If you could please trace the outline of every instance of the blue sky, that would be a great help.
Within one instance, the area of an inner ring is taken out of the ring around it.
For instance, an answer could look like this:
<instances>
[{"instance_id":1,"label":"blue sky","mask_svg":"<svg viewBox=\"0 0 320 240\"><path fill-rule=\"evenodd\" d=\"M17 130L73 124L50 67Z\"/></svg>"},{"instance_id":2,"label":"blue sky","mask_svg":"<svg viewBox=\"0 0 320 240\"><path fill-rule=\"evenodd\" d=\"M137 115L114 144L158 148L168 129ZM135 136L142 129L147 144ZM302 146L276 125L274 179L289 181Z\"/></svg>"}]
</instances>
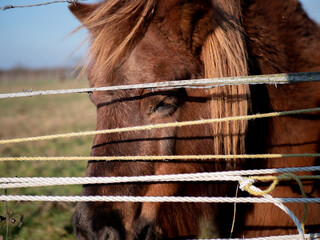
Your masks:
<instances>
[{"instance_id":1,"label":"blue sky","mask_svg":"<svg viewBox=\"0 0 320 240\"><path fill-rule=\"evenodd\" d=\"M0 69L6 69L19 66L21 67L38 68L69 66L75 66L85 54L86 50L86 46L79 48L86 35L86 31L82 30L72 35L68 34L80 25L79 23L68 10L67 3L59 3L46 6L30 8L12 9L0 12ZM320 0L301 0L304 7L313 19L320 22ZM24 5L45 2L50 0L1 0L0 5L2 7L6 5Z\"/></svg>"}]
</instances>

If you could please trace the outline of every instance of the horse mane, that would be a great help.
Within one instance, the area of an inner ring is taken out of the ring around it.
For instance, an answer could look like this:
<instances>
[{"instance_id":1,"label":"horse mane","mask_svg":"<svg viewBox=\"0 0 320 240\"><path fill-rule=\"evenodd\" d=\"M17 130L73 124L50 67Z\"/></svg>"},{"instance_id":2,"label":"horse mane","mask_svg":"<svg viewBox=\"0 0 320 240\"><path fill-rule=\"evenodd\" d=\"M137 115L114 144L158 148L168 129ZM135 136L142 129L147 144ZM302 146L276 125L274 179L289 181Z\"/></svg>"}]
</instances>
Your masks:
<instances>
[{"instance_id":1,"label":"horse mane","mask_svg":"<svg viewBox=\"0 0 320 240\"><path fill-rule=\"evenodd\" d=\"M109 0L104 2L84 20L83 25L88 29L92 36L90 51L90 74L94 79L109 78L106 82L111 83L113 69L117 68L130 53L138 41L142 38L155 11L157 0L141 0L137 1L127 0ZM214 29L207 37L202 47L201 56L204 65L205 77L209 78L235 76L244 76L248 75L248 71L246 49L241 21L241 8L239 0L226 1L222 0L212 0L213 11L212 24ZM213 97L211 103L211 118L220 118L230 116L247 115L249 107L249 86L229 86L214 88L209 92ZM217 154L233 154L244 153L245 149L245 134L248 124L244 121L233 121L229 123L217 123L213 124L213 133L216 137L214 141L214 152Z\"/></svg>"},{"instance_id":2,"label":"horse mane","mask_svg":"<svg viewBox=\"0 0 320 240\"><path fill-rule=\"evenodd\" d=\"M82 24L88 29L92 36L89 53L90 57L88 66L91 68L90 74L94 74L93 78L98 79L102 77L107 78L103 75L107 73L112 73L114 69L121 65L122 60L129 54L135 45L135 44L143 35L147 28L146 24L153 14L156 3L156 0L141 0L137 1L127 0L109 0L103 2L93 11L86 18Z\"/></svg>"},{"instance_id":3,"label":"horse mane","mask_svg":"<svg viewBox=\"0 0 320 240\"><path fill-rule=\"evenodd\" d=\"M213 3L215 16L212 21L215 27L213 31L207 38L202 47L201 57L205 68L205 77L210 78L239 76L248 76L248 71L247 56L243 30L241 26L241 10L240 1L236 0L234 1L214 0ZM214 87L210 93L213 97L211 104L211 118L221 118L231 116L236 116L247 115L250 108L250 91L248 85ZM233 121L225 123L214 123L212 127L215 138L214 143L214 150L215 154L241 154L245 153L245 135L247 127L247 121Z\"/></svg>"}]
</instances>

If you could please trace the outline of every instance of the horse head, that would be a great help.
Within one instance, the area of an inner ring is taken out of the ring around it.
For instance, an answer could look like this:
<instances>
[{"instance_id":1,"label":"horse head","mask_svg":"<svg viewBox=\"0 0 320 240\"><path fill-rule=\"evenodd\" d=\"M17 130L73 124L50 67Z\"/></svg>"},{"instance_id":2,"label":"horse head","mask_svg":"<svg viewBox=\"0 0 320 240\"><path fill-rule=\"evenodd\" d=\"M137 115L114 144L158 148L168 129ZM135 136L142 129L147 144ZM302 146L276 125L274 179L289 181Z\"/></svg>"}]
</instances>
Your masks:
<instances>
[{"instance_id":1,"label":"horse head","mask_svg":"<svg viewBox=\"0 0 320 240\"><path fill-rule=\"evenodd\" d=\"M88 30L91 42L88 69L88 76L91 87L96 87L216 77L246 76L250 74L265 74L319 70L320 60L318 52L309 49L319 49L320 29L304 12L298 1L220 0L148 0L132 1L108 0L101 3L90 5L77 3L70 5L70 9ZM215 87L206 89L146 89L97 92L90 93L90 99L97 108L97 130L164 123L245 115L249 112L288 111L297 106L301 108L314 108L319 102L319 86L314 83L302 83L298 85L249 87L245 85ZM318 119L306 116L302 118L286 118L256 121L249 127L247 121L236 121L184 127L159 128L159 129L96 135L92 148L91 156L138 156L264 153L288 153L315 152L319 150ZM183 203L117 202L78 203L73 216L73 221L77 239L183 239L197 237L229 237L233 216L233 204ZM85 176L134 176L223 171L247 168L252 162L236 159L226 160L218 159L213 161L196 161L184 160L167 162L155 161L113 161L89 161ZM81 195L136 196L235 196L236 185L231 183L147 183L136 184L84 185ZM245 219L241 219L243 215L237 213L238 223L244 223L250 229L242 231L252 237L274 234L292 232L292 225L280 215L272 214L265 218L264 207L254 205ZM305 159L267 162L268 167L300 166L306 164ZM310 219L312 225L320 224L316 209ZM294 190L287 186L279 189L294 196ZM310 194L317 193L310 184ZM271 213L277 210L267 205Z\"/></svg>"},{"instance_id":2,"label":"horse head","mask_svg":"<svg viewBox=\"0 0 320 240\"><path fill-rule=\"evenodd\" d=\"M237 1L231 1L227 4L209 1L119 1L111 0L95 5L76 4L69 6L71 10L89 31L91 36L91 59L88 76L91 87L96 87L211 77L245 75L247 70L243 39L238 15L239 7ZM104 129L220 117L247 113L248 103L248 88L233 86L207 90L192 89L154 90L143 89L108 92L95 92L90 94L90 98L97 108L97 130ZM222 224L233 216L217 211L216 206L205 204L139 203L78 203L73 217L77 239L153 239L198 236L202 225L212 226L212 221ZM239 153L243 151L244 143L245 121L238 124L216 124L179 128L166 128L149 131L145 131L99 135L95 136L91 156L125 156L214 154ZM220 161L208 163L183 161L179 162L89 162L86 172L86 176L127 176L187 173L223 170L237 168L236 160L228 162ZM156 184L95 185L84 185L82 195L177 196L203 196L208 194L215 196L233 194L233 185L160 183ZM219 228L209 230L219 235Z\"/></svg>"}]
</instances>

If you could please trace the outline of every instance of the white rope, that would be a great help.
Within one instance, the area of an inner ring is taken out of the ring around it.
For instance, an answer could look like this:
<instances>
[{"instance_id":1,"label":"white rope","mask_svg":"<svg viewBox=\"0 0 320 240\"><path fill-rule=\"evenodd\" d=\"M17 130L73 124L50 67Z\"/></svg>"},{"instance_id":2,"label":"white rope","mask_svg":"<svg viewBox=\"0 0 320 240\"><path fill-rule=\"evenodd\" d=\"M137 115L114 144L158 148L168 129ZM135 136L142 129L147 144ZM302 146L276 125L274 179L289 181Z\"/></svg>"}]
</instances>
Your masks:
<instances>
[{"instance_id":1,"label":"white rope","mask_svg":"<svg viewBox=\"0 0 320 240\"><path fill-rule=\"evenodd\" d=\"M5 183L0 184L0 189L18 188L25 187L31 187L54 186L64 185L103 184L129 183L140 182L179 182L188 181L192 182L199 181L240 181L242 178L238 176L225 176L227 177L219 176L204 176L206 175L198 176L194 176L164 175L160 175L156 176L152 176L130 177L98 177L76 178L30 178L18 179L19 182L15 182L15 178L1 178L0 181Z\"/></svg>"},{"instance_id":2,"label":"white rope","mask_svg":"<svg viewBox=\"0 0 320 240\"><path fill-rule=\"evenodd\" d=\"M297 228L300 238L298 239L303 240L304 240L304 232L302 227L298 219L289 208L288 208L280 202L276 202L275 200L274 205L275 205L285 212L292 220L295 224ZM243 178L243 181L240 181L240 189L243 191L245 191L245 187L250 184L250 188L253 192L254 191L262 193L262 190L252 185L255 181L256 180L251 179L247 179ZM270 195L268 194L265 194L264 193L263 198L271 200L275 199Z\"/></svg>"},{"instance_id":3,"label":"white rope","mask_svg":"<svg viewBox=\"0 0 320 240\"><path fill-rule=\"evenodd\" d=\"M203 197L149 197L125 197L117 196L115 197L111 196L107 196L112 202L114 199L125 198L122 200L128 201L131 199L139 200L140 199L144 201L144 202L149 200L152 201L159 199L159 200L163 201L163 199L167 199L167 201L171 201L172 199L176 201L183 202L187 201L188 202L193 201L191 202L197 201L201 198L201 202L210 202L214 199L215 200L219 200L221 203L221 199L217 198ZM270 201L281 209L286 212L296 225L299 233L301 236L300 240L304 240L303 231L300 222L290 210L280 202L275 201L275 199L267 194L262 196ZM246 179L242 177L236 176L232 176L226 177L228 176L220 177L219 176L215 179L220 180L231 179L234 181L240 181L240 187L244 192L244 187L250 184L250 189L257 192L262 192L261 190L252 185L254 181L253 179ZM10 197L20 197L19 201L27 200L29 197L33 197L33 201L36 201L36 199L41 200L39 199L44 197L45 201L49 201L50 196L7 196ZM155 177L161 177L162 181L165 177L169 180L171 180L169 175L165 176L152 176ZM236 203L241 198L233 198ZM153 177L151 176L144 176L146 181L146 177ZM94 181L96 184L97 180L95 177ZM100 196L93 196L98 198L102 196ZM188 181L188 179L184 179L184 181ZM223 197L224 201L227 199ZM70 198L69 196L64 198ZM199 180L204 180L202 179L196 179ZM258 198L260 203L260 198ZM245 199L248 200L248 198ZM2 195L0 198L1 199ZM62 198L64 197L59 197ZM229 199L231 198L226 198ZM319 201L320 203L320 198Z\"/></svg>"},{"instance_id":4,"label":"white rope","mask_svg":"<svg viewBox=\"0 0 320 240\"><path fill-rule=\"evenodd\" d=\"M224 238L206 239L198 239L201 240L296 240L300 239L300 235L283 235L281 236L274 236L266 237L248 238ZM320 239L320 233L312 233L310 234L304 234L305 239L308 240L313 240Z\"/></svg>"},{"instance_id":5,"label":"white rope","mask_svg":"<svg viewBox=\"0 0 320 240\"><path fill-rule=\"evenodd\" d=\"M166 202L171 203L175 202L184 203L244 203L320 203L320 198L275 198L271 199L255 197L193 197L169 196L46 196L38 195L40 196L24 195L0 195L0 201L30 201L65 202Z\"/></svg>"},{"instance_id":6,"label":"white rope","mask_svg":"<svg viewBox=\"0 0 320 240\"><path fill-rule=\"evenodd\" d=\"M288 236L277 236L276 239L297 239L304 240L305 238L300 222L292 212L281 203L286 202L293 202L298 203L305 202L320 203L320 198L274 198L266 193L262 198L240 198L218 197L155 197L109 196L14 196L0 195L0 201L62 201L83 202L96 201L119 202L204 202L211 203L216 202L259 203L273 203L285 212L293 221L296 225L299 233L292 238ZM281 84L297 82L314 81L320 81L320 73L308 73L304 74L286 74L263 76L242 77L230 78L191 80L132 85L95 88L75 89L63 90L55 90L31 92L0 94L0 98L7 98L59 94L92 92L93 91L107 91L133 89L145 88L149 89L158 88L189 88L193 87L202 88L211 88L219 86L246 84ZM263 192L259 189L252 185L255 180L242 178L240 175L236 176L228 175L222 176L223 173L218 173L177 174L173 175L149 176L123 177L83 178L0 178L0 188L5 188L37 186L65 185L78 184L90 184L136 182L145 182L162 181L166 182L177 181L240 181L240 187L243 191L245 185L251 184L250 189L259 192ZM256 238L257 239L273 239L274 237ZM318 171L318 167L316 170L306 170L309 171ZM214 86L207 86L212 83ZM315 236L307 235L310 238Z\"/></svg>"},{"instance_id":7,"label":"white rope","mask_svg":"<svg viewBox=\"0 0 320 240\"><path fill-rule=\"evenodd\" d=\"M233 202L242 203L273 203L286 213L287 213L296 225L300 236L299 240L303 240L305 239L303 231L301 225L299 221L295 216L287 207L282 204L284 202L288 203L289 202L300 203L304 202L311 203L320 203L320 198L274 198L266 193L262 198L243 197L239 198L229 197L187 197L165 196L158 197L134 196L14 196L0 195L0 201L47 201L80 202L100 201L109 202L188 202L223 203L235 203ZM240 187L243 191L246 185L250 184L250 189L257 192L262 192L261 190L252 185L254 180L241 177L240 183Z\"/></svg>"},{"instance_id":8,"label":"white rope","mask_svg":"<svg viewBox=\"0 0 320 240\"><path fill-rule=\"evenodd\" d=\"M58 3L74 3L74 4L81 1L87 1L85 0L57 0L55 1L47 2L35 4L27 5L20 5L16 6L12 5L5 5L4 7L0 7L0 10L5 10L17 8L21 8L36 7L48 5Z\"/></svg>"},{"instance_id":9,"label":"white rope","mask_svg":"<svg viewBox=\"0 0 320 240\"><path fill-rule=\"evenodd\" d=\"M200 79L195 79L176 81L170 81L153 83L141 84L114 86L95 88L70 89L58 90L53 90L29 92L27 91L15 93L8 93L0 94L0 99L8 98L27 97L43 95L68 94L73 93L89 93L95 91L110 91L121 90L144 89L153 89L158 88L162 89L183 88L202 88L209 89L215 87L231 85L250 84L284 84L301 82L314 81L320 81L320 72L314 72L310 73L302 73L284 74L262 75L254 76L234 77L222 78Z\"/></svg>"},{"instance_id":10,"label":"white rope","mask_svg":"<svg viewBox=\"0 0 320 240\"><path fill-rule=\"evenodd\" d=\"M140 176L109 177L61 177L55 178L35 177L13 178L0 178L0 189L18 188L27 187L59 186L63 185L104 184L129 183L140 182L172 182L193 181L191 182L200 181L240 181L244 179L240 176L248 176L268 174L279 173L305 172L308 171L320 171L320 166L313 166L311 167L281 168L253 170L228 171L220 172L191 173L183 174L158 175Z\"/></svg>"}]
</instances>

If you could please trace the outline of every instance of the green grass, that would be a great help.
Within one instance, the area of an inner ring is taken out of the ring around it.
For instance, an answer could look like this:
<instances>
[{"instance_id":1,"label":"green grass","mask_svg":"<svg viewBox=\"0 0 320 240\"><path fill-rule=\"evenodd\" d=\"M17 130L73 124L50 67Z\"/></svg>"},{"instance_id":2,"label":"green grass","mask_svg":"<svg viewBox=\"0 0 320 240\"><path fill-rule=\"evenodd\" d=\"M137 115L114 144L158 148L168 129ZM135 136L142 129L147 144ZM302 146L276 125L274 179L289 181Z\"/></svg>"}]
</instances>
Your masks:
<instances>
[{"instance_id":1,"label":"green grass","mask_svg":"<svg viewBox=\"0 0 320 240\"><path fill-rule=\"evenodd\" d=\"M5 139L82 131L95 129L96 114L95 108L89 100L86 94L70 94L68 95L42 96L29 98L6 99L0 100L0 139ZM39 239L43 240L62 239L74 239L71 222L71 218L75 204L38 202L8 202L9 215L18 221L14 224L10 224L9 239ZM0 156L75 156L89 156L93 137L81 137L83 138L60 139L48 141L4 145L0 147ZM0 162L0 177L63 177L84 176L86 162L33 162ZM87 87L87 82L84 78L79 81L70 80L63 82L53 79L25 81L0 81L0 92L17 92L23 89L30 90L59 89ZM14 195L18 194L39 195L80 195L81 186L56 187L15 189L9 189L7 194ZM6 224L3 220L0 224L0 238L5 239L6 231ZM0 216L6 217L5 203L0 201ZM20 215L24 216L21 227L18 226ZM5 194L2 189L1 194Z\"/></svg>"}]
</instances>

